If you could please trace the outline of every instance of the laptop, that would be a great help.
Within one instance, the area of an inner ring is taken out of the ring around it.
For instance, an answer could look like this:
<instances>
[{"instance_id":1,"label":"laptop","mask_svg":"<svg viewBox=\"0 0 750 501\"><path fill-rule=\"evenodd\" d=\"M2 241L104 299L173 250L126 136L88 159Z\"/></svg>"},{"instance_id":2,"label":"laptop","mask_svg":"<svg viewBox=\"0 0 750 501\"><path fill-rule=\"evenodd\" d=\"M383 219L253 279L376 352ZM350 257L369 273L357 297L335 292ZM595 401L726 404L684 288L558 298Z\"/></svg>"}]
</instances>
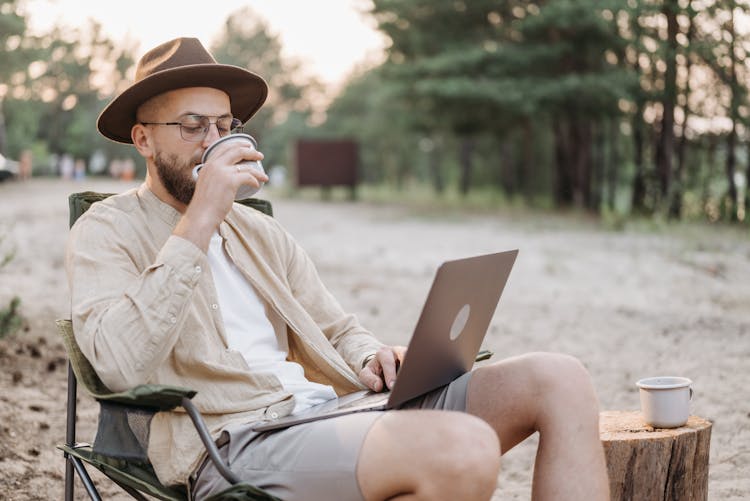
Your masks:
<instances>
[{"instance_id":1,"label":"laptop","mask_svg":"<svg viewBox=\"0 0 750 501\"><path fill-rule=\"evenodd\" d=\"M451 382L471 369L491 321L519 250L512 250L444 262L438 269L412 336L406 354L401 362L393 389L387 392L360 391L327 401L299 412L275 419L260 421L253 427L253 431L267 431L356 412L394 409L415 398Z\"/></svg>"}]
</instances>

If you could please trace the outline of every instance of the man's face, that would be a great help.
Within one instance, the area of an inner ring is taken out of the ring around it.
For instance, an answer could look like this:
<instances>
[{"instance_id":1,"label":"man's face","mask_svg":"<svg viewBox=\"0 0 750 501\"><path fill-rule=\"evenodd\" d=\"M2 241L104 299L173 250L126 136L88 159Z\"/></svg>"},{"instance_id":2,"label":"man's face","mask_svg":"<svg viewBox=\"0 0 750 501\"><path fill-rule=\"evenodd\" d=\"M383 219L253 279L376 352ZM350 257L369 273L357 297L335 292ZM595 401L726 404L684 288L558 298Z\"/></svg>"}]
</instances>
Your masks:
<instances>
[{"instance_id":1,"label":"man's face","mask_svg":"<svg viewBox=\"0 0 750 501\"><path fill-rule=\"evenodd\" d=\"M178 125L144 125L151 141L150 156L151 162L156 171L155 181L172 197L182 204L187 205L191 201L195 188L195 182L192 176L192 169L200 163L203 152L214 141L220 137L216 125L211 125L204 139L197 141L185 140ZM200 87L180 89L168 92L151 99L142 105L138 112L138 122L185 122L190 115L208 116L213 123L220 116L230 115L230 103L228 95L217 89Z\"/></svg>"}]
</instances>

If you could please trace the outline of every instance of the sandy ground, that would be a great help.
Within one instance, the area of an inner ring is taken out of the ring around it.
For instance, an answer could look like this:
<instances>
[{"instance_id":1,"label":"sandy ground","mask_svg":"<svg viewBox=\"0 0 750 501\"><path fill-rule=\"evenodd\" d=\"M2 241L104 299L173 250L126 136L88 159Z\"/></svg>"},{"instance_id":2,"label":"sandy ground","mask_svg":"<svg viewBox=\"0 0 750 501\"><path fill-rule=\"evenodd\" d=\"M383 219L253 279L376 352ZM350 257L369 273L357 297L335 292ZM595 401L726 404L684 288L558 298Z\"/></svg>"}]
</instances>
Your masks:
<instances>
[{"instance_id":1,"label":"sandy ground","mask_svg":"<svg viewBox=\"0 0 750 501\"><path fill-rule=\"evenodd\" d=\"M388 342L405 343L415 323L436 267L446 259L519 247L519 257L485 342L500 358L535 350L562 351L579 357L591 372L603 409L638 409L638 394L633 382L644 376L669 374L688 376L694 380L693 413L713 421L709 500L750 500L750 263L750 242L745 231L688 226L659 230L606 231L594 222L549 215L471 214L412 210L361 203L288 200L265 193L273 201L277 217L310 253L324 280L346 308L356 313L363 323ZM27 320L24 331L0 341L0 499L62 499L63 459L54 446L64 440L66 356L52 322L68 316L68 290L62 262L68 222L67 195L77 190L122 191L130 185L100 179L76 183L37 178L27 183L0 183L0 254L15 249L16 257L0 271L0 307L5 307L15 294L22 299L22 312ZM505 455L496 500L530 499L530 486L536 441L534 437ZM92 440L98 408L89 396L79 396L79 440ZM116 487L103 490L106 499L127 499Z\"/></svg>"}]
</instances>

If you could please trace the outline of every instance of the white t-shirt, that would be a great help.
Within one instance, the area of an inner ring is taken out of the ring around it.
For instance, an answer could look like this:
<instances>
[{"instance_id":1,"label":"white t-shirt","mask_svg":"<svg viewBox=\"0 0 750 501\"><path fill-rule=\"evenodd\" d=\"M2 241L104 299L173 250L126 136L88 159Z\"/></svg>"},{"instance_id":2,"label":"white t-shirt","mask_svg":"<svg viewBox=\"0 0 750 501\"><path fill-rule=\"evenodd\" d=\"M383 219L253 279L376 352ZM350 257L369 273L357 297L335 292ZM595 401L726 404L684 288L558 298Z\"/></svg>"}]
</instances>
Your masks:
<instances>
[{"instance_id":1,"label":"white t-shirt","mask_svg":"<svg viewBox=\"0 0 750 501\"><path fill-rule=\"evenodd\" d=\"M254 289L230 259L223 247L222 237L216 232L211 239L207 255L217 292L220 309L225 327L229 348L241 353L252 371L271 373L278 378L284 388L295 396L294 413L337 396L332 387L312 382L306 379L302 365L294 362L287 361L288 347L286 335L278 336L266 312L266 306Z\"/></svg>"}]
</instances>

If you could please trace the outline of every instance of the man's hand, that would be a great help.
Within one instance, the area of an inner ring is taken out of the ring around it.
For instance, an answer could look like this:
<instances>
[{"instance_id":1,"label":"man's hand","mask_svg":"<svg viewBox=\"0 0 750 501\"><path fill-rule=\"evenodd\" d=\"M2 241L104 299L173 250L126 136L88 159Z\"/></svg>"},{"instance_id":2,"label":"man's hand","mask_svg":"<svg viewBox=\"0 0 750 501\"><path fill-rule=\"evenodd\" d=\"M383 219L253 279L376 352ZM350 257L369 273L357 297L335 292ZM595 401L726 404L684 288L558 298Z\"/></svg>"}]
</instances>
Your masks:
<instances>
[{"instance_id":1,"label":"man's hand","mask_svg":"<svg viewBox=\"0 0 750 501\"><path fill-rule=\"evenodd\" d=\"M257 161L263 159L263 154L248 145L222 144L217 147L203 167L196 183L193 197L173 233L191 241L206 252L212 234L231 209L239 185L250 185L257 188L260 184L268 181L268 176L246 165L240 166L236 164L242 161Z\"/></svg>"},{"instance_id":2,"label":"man's hand","mask_svg":"<svg viewBox=\"0 0 750 501\"><path fill-rule=\"evenodd\" d=\"M240 185L250 185L257 188L263 182L268 182L267 174L255 170L246 165L236 165L243 161L257 161L263 159L263 155L251 146L234 142L226 142L217 146L205 163L196 183L193 199L187 209L187 213L196 210L210 217L215 227L224 219L231 208L236 192Z\"/></svg>"},{"instance_id":3,"label":"man's hand","mask_svg":"<svg viewBox=\"0 0 750 501\"><path fill-rule=\"evenodd\" d=\"M359 378L361 382L373 391L379 392L385 390L384 383L389 390L393 387L399 366L406 352L406 347L400 346L382 347L376 354L363 368L359 373Z\"/></svg>"}]
</instances>

